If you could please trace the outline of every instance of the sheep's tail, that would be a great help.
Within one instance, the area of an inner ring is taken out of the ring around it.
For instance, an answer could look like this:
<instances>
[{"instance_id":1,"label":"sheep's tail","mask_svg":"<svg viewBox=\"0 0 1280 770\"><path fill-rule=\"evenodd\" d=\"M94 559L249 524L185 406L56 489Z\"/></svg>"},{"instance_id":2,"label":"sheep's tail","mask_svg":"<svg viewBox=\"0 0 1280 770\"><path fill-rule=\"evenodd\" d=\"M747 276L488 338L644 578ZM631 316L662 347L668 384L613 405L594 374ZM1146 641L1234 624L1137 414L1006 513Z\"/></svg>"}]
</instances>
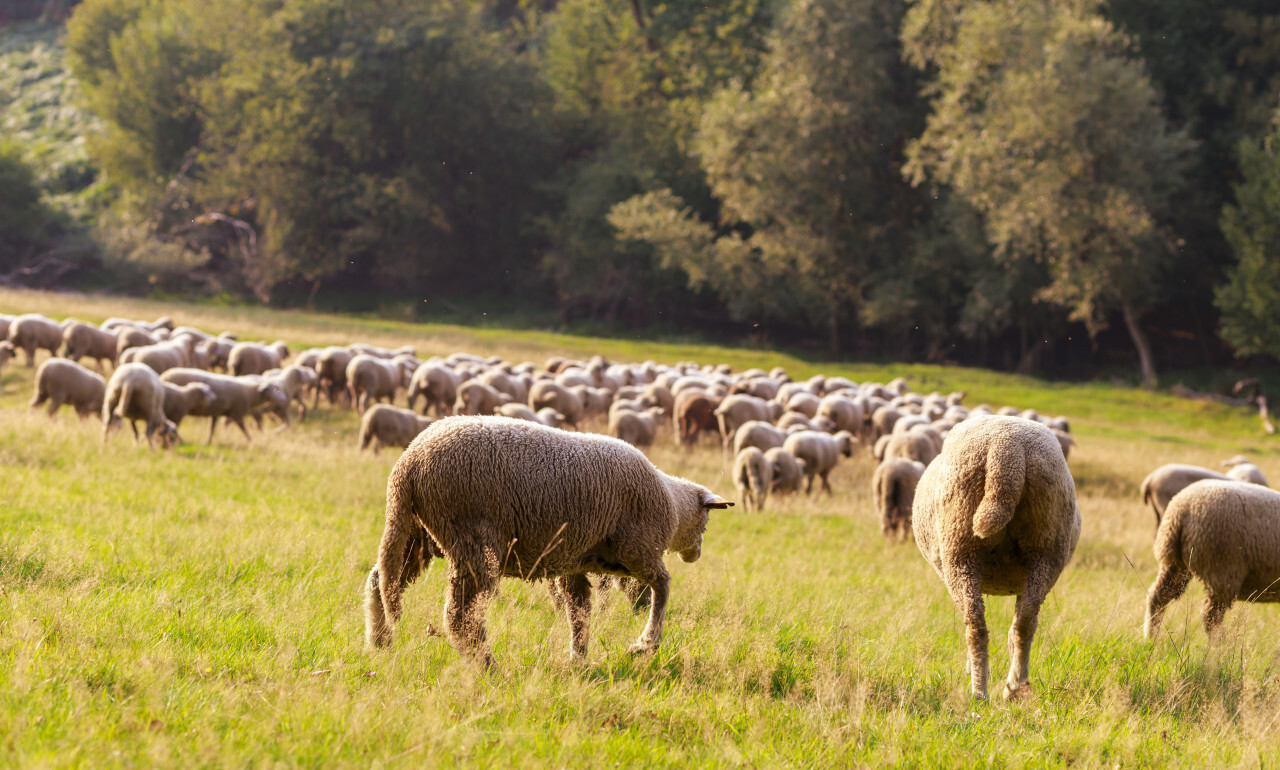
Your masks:
<instances>
[{"instance_id":1,"label":"sheep's tail","mask_svg":"<svg viewBox=\"0 0 1280 770\"><path fill-rule=\"evenodd\" d=\"M1159 528L1161 517L1161 513L1157 505L1153 491L1151 488L1151 475L1143 479L1140 490L1143 504L1150 504L1155 514L1157 526Z\"/></svg>"},{"instance_id":2,"label":"sheep's tail","mask_svg":"<svg viewBox=\"0 0 1280 770\"><path fill-rule=\"evenodd\" d=\"M1026 456L1018 451L996 454L997 449L990 449L985 459L985 476L983 496L973 516L972 525L974 534L980 538L988 538L1002 531L1012 519L1024 490L1026 471Z\"/></svg>"},{"instance_id":3,"label":"sheep's tail","mask_svg":"<svg viewBox=\"0 0 1280 770\"><path fill-rule=\"evenodd\" d=\"M1180 549L1181 541L1182 518L1178 509L1167 511L1157 530L1153 551L1161 567L1182 565Z\"/></svg>"},{"instance_id":4,"label":"sheep's tail","mask_svg":"<svg viewBox=\"0 0 1280 770\"><path fill-rule=\"evenodd\" d=\"M365 606L366 622L366 644L375 647L391 646L392 638L392 627L401 615L401 594L404 586L402 581L407 549L411 537L418 529L412 507L412 493L409 476L397 467L388 481L385 525L376 564L370 572L366 588Z\"/></svg>"},{"instance_id":5,"label":"sheep's tail","mask_svg":"<svg viewBox=\"0 0 1280 770\"><path fill-rule=\"evenodd\" d=\"M133 403L133 398L135 387L133 383L128 378L124 378L120 392L120 397L116 404L114 417L112 419L118 418L122 421L125 416L124 411L129 404Z\"/></svg>"},{"instance_id":6,"label":"sheep's tail","mask_svg":"<svg viewBox=\"0 0 1280 770\"><path fill-rule=\"evenodd\" d=\"M715 413L720 434L727 440L729 436L727 429L726 413L718 410Z\"/></svg>"}]
</instances>

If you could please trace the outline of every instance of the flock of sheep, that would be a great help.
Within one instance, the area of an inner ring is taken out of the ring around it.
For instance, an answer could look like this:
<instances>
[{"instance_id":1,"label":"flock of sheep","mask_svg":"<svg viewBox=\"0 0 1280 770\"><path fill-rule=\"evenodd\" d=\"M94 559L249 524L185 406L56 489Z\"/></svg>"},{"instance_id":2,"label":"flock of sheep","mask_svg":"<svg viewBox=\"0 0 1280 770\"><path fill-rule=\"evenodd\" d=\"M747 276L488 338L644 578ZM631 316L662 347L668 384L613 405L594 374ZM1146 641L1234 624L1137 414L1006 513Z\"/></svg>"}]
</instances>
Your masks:
<instances>
[{"instance_id":1,"label":"flock of sheep","mask_svg":"<svg viewBox=\"0 0 1280 770\"><path fill-rule=\"evenodd\" d=\"M160 319L152 323L112 318L99 326L29 314L0 320L0 368L21 349L30 367L41 349L51 353L36 372L32 407L69 405L82 417L101 416L104 442L121 422L142 423L150 446L172 447L186 417L210 417L209 442L221 417L251 439L246 420L272 415L288 428L295 402L301 419L321 401L362 414L357 448L404 447L388 481L385 530L365 591L366 640L373 646L389 646L405 588L438 557L450 565L444 623L457 649L486 662L493 660L484 637L484 606L502 576L543 580L571 623L571 656L585 657L593 590L621 589L650 615L633 653L658 648L670 586L662 554L675 551L686 563L698 560L710 511L735 505L703 486L662 473L643 454L669 420L674 441L692 450L707 435L732 464L732 479L746 510L763 510L770 495L831 490L829 473L862 447L876 460L872 491L884 535L899 542L911 536L944 583L965 620L972 693L986 697L988 670L983 594L1017 595L1006 698L1028 691L1030 648L1041 604L1073 554L1080 532L1080 514L1067 458L1074 444L1068 420L1010 408L964 407L965 394L914 394L902 378L882 385L820 375L797 383L781 368L734 373L728 366L626 364L553 358L540 367L459 353L419 361L413 348L388 349L367 345L307 349L292 358L286 344L245 342ZM1280 525L1280 494L1269 490L1259 468L1237 457L1226 475L1195 466L1165 465L1142 482L1142 499L1156 511L1159 575L1149 591L1145 633L1152 637L1166 608L1196 575L1208 588L1203 624L1212 634L1234 600L1280 601ZM98 373L77 363L94 358ZM403 393L408 409L391 404ZM601 426L609 437L586 431Z\"/></svg>"}]
</instances>

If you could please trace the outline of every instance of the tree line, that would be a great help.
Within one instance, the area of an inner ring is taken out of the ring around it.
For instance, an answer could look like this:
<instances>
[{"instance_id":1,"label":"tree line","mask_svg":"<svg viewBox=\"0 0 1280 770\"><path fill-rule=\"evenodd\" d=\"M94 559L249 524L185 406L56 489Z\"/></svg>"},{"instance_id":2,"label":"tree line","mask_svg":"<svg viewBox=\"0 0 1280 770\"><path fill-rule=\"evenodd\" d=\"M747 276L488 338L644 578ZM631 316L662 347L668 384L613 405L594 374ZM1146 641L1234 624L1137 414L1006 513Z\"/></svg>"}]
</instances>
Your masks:
<instances>
[{"instance_id":1,"label":"tree line","mask_svg":"<svg viewBox=\"0 0 1280 770\"><path fill-rule=\"evenodd\" d=\"M337 297L494 297L557 310L563 319L639 327L765 329L771 341L819 339L830 352L1035 368L1061 356L1091 359L1122 342L1148 383L1184 338L1195 338L1206 357L1280 354L1280 61L1280 12L1265 1L1093 0L472 0L85 0L71 12L63 45L84 106L101 122L87 148L106 190L94 221L101 246L154 286L238 293L275 303L325 302Z\"/></svg>"}]
</instances>

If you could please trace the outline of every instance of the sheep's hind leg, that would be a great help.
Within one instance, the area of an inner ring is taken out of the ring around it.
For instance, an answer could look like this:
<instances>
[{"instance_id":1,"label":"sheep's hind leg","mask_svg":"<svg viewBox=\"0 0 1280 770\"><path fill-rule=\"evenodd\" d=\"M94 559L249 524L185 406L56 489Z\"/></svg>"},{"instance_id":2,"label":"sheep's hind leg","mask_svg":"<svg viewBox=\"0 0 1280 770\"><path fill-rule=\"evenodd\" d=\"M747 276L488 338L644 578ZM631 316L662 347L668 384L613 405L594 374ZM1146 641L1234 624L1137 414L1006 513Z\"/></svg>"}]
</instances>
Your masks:
<instances>
[{"instance_id":1,"label":"sheep's hind leg","mask_svg":"<svg viewBox=\"0 0 1280 770\"><path fill-rule=\"evenodd\" d=\"M592 601L591 592L591 585L587 576L583 574L560 576L556 581L565 609L570 629L570 657L574 660L585 660L587 654L590 617Z\"/></svg>"},{"instance_id":2,"label":"sheep's hind leg","mask_svg":"<svg viewBox=\"0 0 1280 770\"><path fill-rule=\"evenodd\" d=\"M1144 638L1150 640L1154 638L1162 621L1167 605L1179 598L1184 592L1191 578L1191 572L1182 566L1162 566L1157 578L1148 590L1148 603L1144 625Z\"/></svg>"},{"instance_id":3,"label":"sheep's hind leg","mask_svg":"<svg viewBox=\"0 0 1280 770\"><path fill-rule=\"evenodd\" d=\"M985 606L981 590L981 576L976 566L969 568L952 566L947 572L947 585L954 600L961 612L966 626L966 637L967 649L966 670L970 677L971 692L974 697L986 700L989 671L988 644L989 637L985 617Z\"/></svg>"},{"instance_id":4,"label":"sheep's hind leg","mask_svg":"<svg viewBox=\"0 0 1280 770\"><path fill-rule=\"evenodd\" d=\"M637 574L638 578L651 589L652 594L648 621L637 642L630 647L628 652L632 654L655 652L658 648L663 632L665 609L669 594L669 574L660 561L655 566L646 570L646 574Z\"/></svg>"}]
</instances>

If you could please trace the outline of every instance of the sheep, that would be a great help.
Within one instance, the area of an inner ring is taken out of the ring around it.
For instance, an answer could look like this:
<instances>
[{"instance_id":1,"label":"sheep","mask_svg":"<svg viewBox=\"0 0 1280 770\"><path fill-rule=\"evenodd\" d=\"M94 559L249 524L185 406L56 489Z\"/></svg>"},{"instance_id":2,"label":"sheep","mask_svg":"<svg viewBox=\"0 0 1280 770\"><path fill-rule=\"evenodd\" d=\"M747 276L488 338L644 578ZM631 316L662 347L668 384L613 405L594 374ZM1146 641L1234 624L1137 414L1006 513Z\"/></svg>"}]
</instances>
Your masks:
<instances>
[{"instance_id":1,"label":"sheep","mask_svg":"<svg viewBox=\"0 0 1280 770\"><path fill-rule=\"evenodd\" d=\"M772 465L772 492L778 494L791 494L799 491L801 482L804 477L804 467L802 463L783 448L779 447L765 451L765 456Z\"/></svg>"},{"instance_id":2,"label":"sheep","mask_svg":"<svg viewBox=\"0 0 1280 770\"><path fill-rule=\"evenodd\" d=\"M925 469L923 463L899 457L889 459L877 466L872 478L873 494L880 518L882 534L887 537L897 537L901 542L911 535L913 501L918 483Z\"/></svg>"},{"instance_id":3,"label":"sheep","mask_svg":"<svg viewBox=\"0 0 1280 770\"><path fill-rule=\"evenodd\" d=\"M248 442L252 440L244 421L245 417L264 405L282 406L288 403L287 398L277 385L269 381L255 381L188 368L177 368L166 371L161 377L161 381L180 386L196 382L205 383L214 392L215 398L211 404L194 406L189 413L193 416L206 416L211 418L209 435L206 444L212 443L219 417L238 425Z\"/></svg>"},{"instance_id":4,"label":"sheep","mask_svg":"<svg viewBox=\"0 0 1280 770\"><path fill-rule=\"evenodd\" d=\"M161 329L171 331L175 328L173 321L167 316L162 316L152 323L120 318L109 318L101 324L100 328L107 331L113 331L119 328L126 327L138 328L153 333Z\"/></svg>"},{"instance_id":5,"label":"sheep","mask_svg":"<svg viewBox=\"0 0 1280 770\"><path fill-rule=\"evenodd\" d=\"M811 493L815 476L821 478L822 489L831 495L832 491L827 477L837 463L840 456L851 457L856 440L853 435L846 431L841 431L833 436L828 434L815 431L800 431L788 435L783 445L784 449L804 465L806 480L806 495Z\"/></svg>"},{"instance_id":6,"label":"sheep","mask_svg":"<svg viewBox=\"0 0 1280 770\"><path fill-rule=\"evenodd\" d=\"M660 407L652 407L642 412L625 410L617 412L610 419L608 426L609 435L616 437L633 446L645 448L652 445L655 438L657 426L663 413Z\"/></svg>"},{"instance_id":7,"label":"sheep","mask_svg":"<svg viewBox=\"0 0 1280 770\"><path fill-rule=\"evenodd\" d=\"M1074 552L1080 534L1081 520L1074 484L1058 443L1048 427L1018 418L991 416L964 421L951 432L939 460L926 468L918 484L913 506L913 530L919 550L940 576L965 620L971 692L976 697L986 699L989 668L983 594L1016 596L1015 619L1010 631L1011 665L1004 692L1006 700L1029 692L1029 655L1041 605Z\"/></svg>"},{"instance_id":8,"label":"sheep","mask_svg":"<svg viewBox=\"0 0 1280 770\"><path fill-rule=\"evenodd\" d=\"M762 511L773 482L773 465L758 447L748 447L736 455L733 467L732 477L743 501L745 511Z\"/></svg>"},{"instance_id":9,"label":"sheep","mask_svg":"<svg viewBox=\"0 0 1280 770\"><path fill-rule=\"evenodd\" d=\"M407 393L409 410L413 410L419 395L424 399L422 414L427 415L429 410L434 407L437 418L451 414L460 381L456 373L441 364L428 361L417 367L411 377Z\"/></svg>"},{"instance_id":10,"label":"sheep","mask_svg":"<svg viewBox=\"0 0 1280 770\"><path fill-rule=\"evenodd\" d=\"M227 371L233 376L260 375L269 370L281 368L282 363L289 355L287 344L282 341L277 341L269 345L250 342L239 342L234 344L230 351L227 364Z\"/></svg>"},{"instance_id":11,"label":"sheep","mask_svg":"<svg viewBox=\"0 0 1280 770\"><path fill-rule=\"evenodd\" d=\"M45 360L38 369L34 381L34 394L29 406L37 408L48 401L48 415L52 418L63 404L70 404L82 419L101 413L107 383L102 376L76 363L64 359L54 358Z\"/></svg>"},{"instance_id":12,"label":"sheep","mask_svg":"<svg viewBox=\"0 0 1280 770\"><path fill-rule=\"evenodd\" d=\"M734 436L733 443L733 454L736 458L745 448L754 446L763 452L773 448L782 446L787 436L787 432L762 421L748 421L739 427Z\"/></svg>"},{"instance_id":13,"label":"sheep","mask_svg":"<svg viewBox=\"0 0 1280 770\"><path fill-rule=\"evenodd\" d=\"M177 426L166 417L164 411L165 389L159 375L143 363L122 363L114 370L107 386L102 406L103 444L107 442L110 431L127 419L133 431L136 445L139 437L136 425L137 420L145 420L145 433L150 448L154 449L158 437L162 448L167 448L178 440Z\"/></svg>"},{"instance_id":14,"label":"sheep","mask_svg":"<svg viewBox=\"0 0 1280 770\"><path fill-rule=\"evenodd\" d=\"M1075 446L1074 438L1067 432L1051 427L1052 432L1059 443L1064 459L1069 459L1070 450Z\"/></svg>"},{"instance_id":15,"label":"sheep","mask_svg":"<svg viewBox=\"0 0 1280 770\"><path fill-rule=\"evenodd\" d=\"M16 317L10 324L8 332L8 341L16 348L24 351L26 367L34 367L36 351L43 349L47 350L51 356L55 356L63 341L63 326L42 314L24 314Z\"/></svg>"},{"instance_id":16,"label":"sheep","mask_svg":"<svg viewBox=\"0 0 1280 770\"><path fill-rule=\"evenodd\" d=\"M382 359L389 360L402 356L416 357L416 348L412 346L404 346L394 349L389 349L362 343L354 343L346 347L353 355L367 355Z\"/></svg>"},{"instance_id":17,"label":"sheep","mask_svg":"<svg viewBox=\"0 0 1280 770\"><path fill-rule=\"evenodd\" d=\"M549 380L541 380L534 383L530 388L528 405L532 409L552 408L563 415L566 423L576 429L585 416L585 409L580 395L572 390Z\"/></svg>"},{"instance_id":18,"label":"sheep","mask_svg":"<svg viewBox=\"0 0 1280 770\"><path fill-rule=\"evenodd\" d=\"M894 425L902 415L897 409L886 405L878 408L872 413L871 422L871 427L876 440L884 435L892 433Z\"/></svg>"},{"instance_id":19,"label":"sheep","mask_svg":"<svg viewBox=\"0 0 1280 770\"><path fill-rule=\"evenodd\" d=\"M674 421L677 429L674 433L676 443L692 449L700 433L717 431L718 418L715 412L721 400L703 392L690 389L683 392L676 400Z\"/></svg>"},{"instance_id":20,"label":"sheep","mask_svg":"<svg viewBox=\"0 0 1280 770\"><path fill-rule=\"evenodd\" d=\"M346 382L352 406L358 413L362 413L372 404L384 399L394 403L396 393L405 386L412 372L407 360L399 358L388 360L360 353L350 360L346 368Z\"/></svg>"},{"instance_id":21,"label":"sheep","mask_svg":"<svg viewBox=\"0 0 1280 770\"><path fill-rule=\"evenodd\" d=\"M927 433L923 428L919 426L903 433L889 436L889 440L883 450L881 461L899 457L920 462L927 466L938 456L941 442L940 434L930 426Z\"/></svg>"},{"instance_id":22,"label":"sheep","mask_svg":"<svg viewBox=\"0 0 1280 770\"><path fill-rule=\"evenodd\" d=\"M825 418L833 422L837 430L848 431L855 434L860 433L864 425L864 417L862 409L862 404L850 398L840 395L828 395L822 399L814 416L816 418Z\"/></svg>"},{"instance_id":23,"label":"sheep","mask_svg":"<svg viewBox=\"0 0 1280 770\"><path fill-rule=\"evenodd\" d=\"M318 408L320 393L324 392L331 405L335 405L340 397L347 392L347 378L346 371L350 361L356 356L344 347L329 347L322 351L315 366L319 379L313 404L313 409Z\"/></svg>"},{"instance_id":24,"label":"sheep","mask_svg":"<svg viewBox=\"0 0 1280 770\"><path fill-rule=\"evenodd\" d=\"M529 422L499 417L450 417L436 422L415 440L397 462L388 480L385 525L376 563L366 580L366 641L371 646L390 646L394 623L400 619L402 589L428 568L432 556L442 556L450 565L444 624L455 647L491 666L493 660L484 635L484 608L500 577L552 579L565 604L571 631L570 655L574 660L586 657L591 597L590 573L634 578L652 591L648 623L629 653L652 653L659 648L671 580L662 560L663 551L675 551L685 563L698 561L710 510L734 505L698 484L662 473L638 450L610 436L568 433Z\"/></svg>"},{"instance_id":25,"label":"sheep","mask_svg":"<svg viewBox=\"0 0 1280 770\"><path fill-rule=\"evenodd\" d=\"M525 403L528 397L528 387L522 380L499 369L493 369L481 375L479 381L499 392L507 394L513 401Z\"/></svg>"},{"instance_id":26,"label":"sheep","mask_svg":"<svg viewBox=\"0 0 1280 770\"><path fill-rule=\"evenodd\" d=\"M1227 480L1228 476L1210 469L1197 466L1180 464L1166 464L1152 471L1141 483L1140 492L1143 504L1150 503L1154 511L1158 528L1166 509L1174 496L1192 483L1206 479Z\"/></svg>"},{"instance_id":27,"label":"sheep","mask_svg":"<svg viewBox=\"0 0 1280 770\"><path fill-rule=\"evenodd\" d=\"M162 374L170 369L185 367L189 365L189 349L184 341L167 340L151 345L130 348L121 353L119 359L119 363L142 363L150 367L158 374Z\"/></svg>"},{"instance_id":28,"label":"sheep","mask_svg":"<svg viewBox=\"0 0 1280 770\"><path fill-rule=\"evenodd\" d=\"M784 431L789 431L793 429L816 430L811 420L798 412L786 412L778 420L776 424L777 428Z\"/></svg>"},{"instance_id":29,"label":"sheep","mask_svg":"<svg viewBox=\"0 0 1280 770\"><path fill-rule=\"evenodd\" d=\"M216 399L216 394L207 384L196 382L181 386L161 381L164 388L163 408L164 416L175 425L175 430L180 427L183 420L194 410L206 410Z\"/></svg>"},{"instance_id":30,"label":"sheep","mask_svg":"<svg viewBox=\"0 0 1280 770\"><path fill-rule=\"evenodd\" d=\"M562 427L565 422L564 415L549 407L545 407L536 413L526 405L512 402L508 402L495 407L494 413L497 415L540 423L549 427L558 428Z\"/></svg>"},{"instance_id":31,"label":"sheep","mask_svg":"<svg viewBox=\"0 0 1280 770\"><path fill-rule=\"evenodd\" d=\"M125 351L132 348L153 345L161 341L158 337L147 331L130 326L123 326L115 328L116 338L116 361L118 362Z\"/></svg>"},{"instance_id":32,"label":"sheep","mask_svg":"<svg viewBox=\"0 0 1280 770\"><path fill-rule=\"evenodd\" d=\"M752 396L743 394L734 394L724 398L714 412L716 417L724 449L728 451L738 427L748 421L757 420L771 423L782 415L784 409L782 405Z\"/></svg>"},{"instance_id":33,"label":"sheep","mask_svg":"<svg viewBox=\"0 0 1280 770\"><path fill-rule=\"evenodd\" d=\"M1280 493L1259 485L1212 479L1193 482L1172 499L1158 528L1153 550L1161 569L1149 589L1143 636L1148 640L1156 636L1167 605L1181 596L1193 575L1205 584L1206 596L1202 613L1203 629L1213 641L1227 611L1236 600L1267 603L1280 600Z\"/></svg>"},{"instance_id":34,"label":"sheep","mask_svg":"<svg viewBox=\"0 0 1280 770\"><path fill-rule=\"evenodd\" d=\"M1251 463L1242 456L1236 456L1220 463L1224 466L1228 466L1227 476L1232 479L1265 486L1269 486L1265 476L1257 465Z\"/></svg>"},{"instance_id":35,"label":"sheep","mask_svg":"<svg viewBox=\"0 0 1280 770\"><path fill-rule=\"evenodd\" d=\"M785 408L787 412L799 413L807 418L811 419L815 416L822 401L819 397L811 393L806 391L796 393L790 397L786 403Z\"/></svg>"},{"instance_id":36,"label":"sheep","mask_svg":"<svg viewBox=\"0 0 1280 770\"><path fill-rule=\"evenodd\" d=\"M511 396L477 380L471 380L462 384L458 390L454 408L455 414L468 415L485 415L492 414L497 406L513 401Z\"/></svg>"},{"instance_id":37,"label":"sheep","mask_svg":"<svg viewBox=\"0 0 1280 770\"><path fill-rule=\"evenodd\" d=\"M83 357L96 359L99 371L105 371L105 362L109 362L114 366L118 358L116 334L102 330L94 325L79 321L71 321L63 330L64 357L77 362Z\"/></svg>"},{"instance_id":38,"label":"sheep","mask_svg":"<svg viewBox=\"0 0 1280 770\"><path fill-rule=\"evenodd\" d=\"M372 444L374 453L378 454L382 446L406 448L423 431L435 421L427 416L420 417L411 410L384 404L375 404L366 411L362 417L359 435L358 450L363 451Z\"/></svg>"},{"instance_id":39,"label":"sheep","mask_svg":"<svg viewBox=\"0 0 1280 770\"><path fill-rule=\"evenodd\" d=\"M607 413L609 405L612 401L612 394L606 389L587 386L575 386L569 390L576 393L582 401L584 417L589 418Z\"/></svg>"},{"instance_id":40,"label":"sheep","mask_svg":"<svg viewBox=\"0 0 1280 770\"><path fill-rule=\"evenodd\" d=\"M269 411L277 415L286 427L291 426L290 405L295 400L299 405L299 422L305 421L307 410L305 399L306 391L318 383L318 375L314 369L303 367L297 364L291 364L282 369L270 370L260 376L261 380L271 382L278 386L287 399L283 404L271 404L255 410L252 414L259 428L261 428L263 414Z\"/></svg>"}]
</instances>

